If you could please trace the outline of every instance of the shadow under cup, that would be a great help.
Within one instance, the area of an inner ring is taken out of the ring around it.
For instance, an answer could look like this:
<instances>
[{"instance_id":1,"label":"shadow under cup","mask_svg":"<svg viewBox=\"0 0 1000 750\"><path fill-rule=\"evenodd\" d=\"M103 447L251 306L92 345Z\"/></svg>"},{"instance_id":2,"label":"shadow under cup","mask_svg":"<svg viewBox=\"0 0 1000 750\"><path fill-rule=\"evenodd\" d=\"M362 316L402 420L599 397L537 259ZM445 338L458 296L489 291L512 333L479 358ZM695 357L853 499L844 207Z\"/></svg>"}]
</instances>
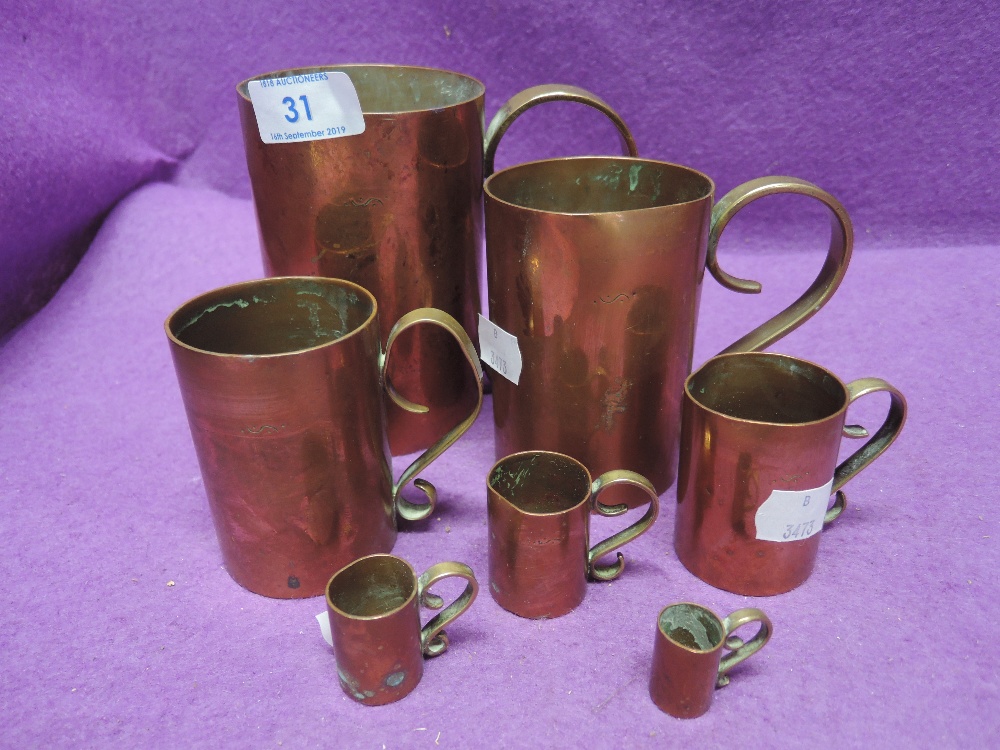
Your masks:
<instances>
[{"instance_id":1,"label":"shadow under cup","mask_svg":"<svg viewBox=\"0 0 1000 750\"><path fill-rule=\"evenodd\" d=\"M282 599L322 595L331 572L366 554L391 551L396 536L379 367L380 349L375 298L359 286L342 280L297 277L258 280L217 289L185 303L166 320L167 335L226 568L236 581L253 592Z\"/></svg>"}]
</instances>

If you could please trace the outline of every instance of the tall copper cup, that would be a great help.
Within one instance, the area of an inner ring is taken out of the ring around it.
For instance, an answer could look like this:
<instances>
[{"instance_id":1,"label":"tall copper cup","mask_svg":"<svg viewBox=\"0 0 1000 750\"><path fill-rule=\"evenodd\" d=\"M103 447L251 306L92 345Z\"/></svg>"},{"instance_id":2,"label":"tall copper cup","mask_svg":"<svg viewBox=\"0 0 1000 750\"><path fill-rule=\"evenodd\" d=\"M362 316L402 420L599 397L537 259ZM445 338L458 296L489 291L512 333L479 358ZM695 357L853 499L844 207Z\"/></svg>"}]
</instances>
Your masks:
<instances>
[{"instance_id":1,"label":"tall copper cup","mask_svg":"<svg viewBox=\"0 0 1000 750\"><path fill-rule=\"evenodd\" d=\"M812 572L818 552L823 525L839 517L847 503L842 487L890 446L906 422L906 401L902 394L883 379L863 378L844 385L833 373L813 363L785 355L770 353L736 353L712 358L688 378L685 387L675 539L678 558L695 575L714 586L743 595L764 596L784 593L803 583ZM888 392L891 402L884 422L871 439L839 466L837 462L842 435L856 438L868 436L862 427L845 425L848 406L858 398L874 392ZM831 493L837 493L833 506L827 510Z\"/></svg>"},{"instance_id":2,"label":"tall copper cup","mask_svg":"<svg viewBox=\"0 0 1000 750\"><path fill-rule=\"evenodd\" d=\"M292 277L258 280L217 289L188 301L169 316L165 326L226 569L241 586L269 597L294 598L321 595L331 573L362 555L391 551L397 534L397 515L409 519L425 518L434 510L435 488L415 476L461 435L478 416L482 392L463 421L438 440L393 482L385 435L383 386L404 409L424 409L400 396L383 376L397 336L414 325L432 323L456 339L479 384L482 370L470 340L454 318L435 309L420 309L403 316L393 328L382 353L376 299L362 287L343 280ZM426 504L411 503L400 494L411 479L429 498Z\"/></svg>"},{"instance_id":3,"label":"tall copper cup","mask_svg":"<svg viewBox=\"0 0 1000 750\"><path fill-rule=\"evenodd\" d=\"M497 112L484 138L484 86L477 79L443 70L393 65L341 65L278 71L258 79L335 70L349 75L358 93L366 128L360 135L307 142L264 144L260 137L246 80L237 86L240 114L266 272L270 275L317 275L349 279L372 291L384 312L381 334L385 341L392 321L418 307L432 306L453 315L475 341L479 301L478 262L482 232L482 179L493 171L493 159L503 133L521 113L541 102L559 100L579 101L605 113L621 132L623 152L635 154L635 143L621 119L601 99L577 87L554 85L534 87L517 94ZM394 455L426 448L440 434L462 420L476 398L476 384L460 365L462 354L439 330L421 329L399 339L399 356L389 372L399 389L431 408L427 414L410 414L388 401L389 442Z\"/></svg>"},{"instance_id":4,"label":"tall copper cup","mask_svg":"<svg viewBox=\"0 0 1000 750\"><path fill-rule=\"evenodd\" d=\"M523 362L519 384L494 376L494 413L497 457L529 449L555 450L581 460L595 475L613 468L625 468L646 476L661 493L675 480L682 386L691 366L701 285L706 267L725 287L742 292L760 291L759 283L729 277L715 262L716 247L724 227L743 206L768 194L792 192L816 198L832 212L832 237L824 266L807 291L789 308L735 342L727 351L755 350L772 344L816 313L839 287L851 255L853 228L841 203L815 185L790 177L761 178L736 187L714 206L714 185L707 176L686 167L648 160L611 157L581 157L525 163L496 173L485 184L488 289L491 321L517 338Z\"/></svg>"}]
</instances>

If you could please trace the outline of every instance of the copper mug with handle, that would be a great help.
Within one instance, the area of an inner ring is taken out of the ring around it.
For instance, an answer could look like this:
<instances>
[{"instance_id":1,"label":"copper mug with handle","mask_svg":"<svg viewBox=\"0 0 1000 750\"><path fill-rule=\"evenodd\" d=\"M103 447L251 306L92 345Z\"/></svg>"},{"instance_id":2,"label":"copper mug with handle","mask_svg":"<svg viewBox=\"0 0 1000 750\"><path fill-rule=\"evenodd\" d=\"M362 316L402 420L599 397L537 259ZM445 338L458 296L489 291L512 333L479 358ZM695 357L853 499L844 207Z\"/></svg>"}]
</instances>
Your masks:
<instances>
[{"instance_id":1,"label":"copper mug with handle","mask_svg":"<svg viewBox=\"0 0 1000 750\"><path fill-rule=\"evenodd\" d=\"M385 433L384 392L406 410L425 410L396 391L384 373L398 335L415 325L431 324L456 340L478 385L483 373L472 344L459 324L449 314L430 308L411 311L393 325L384 352L380 343L377 302L368 291L348 281L311 277L279 277L236 284L211 291L186 302L168 317L165 327L226 569L239 584L254 592L279 599L320 596L332 571L363 555L391 551L397 534L397 516L411 521L426 518L435 510L436 489L417 475L469 428L480 411L482 392L462 422L443 435L393 482ZM411 481L426 495L427 503L412 503L401 492Z\"/></svg>"},{"instance_id":2,"label":"copper mug with handle","mask_svg":"<svg viewBox=\"0 0 1000 750\"><path fill-rule=\"evenodd\" d=\"M493 401L497 457L528 449L554 450L575 457L596 474L621 467L644 475L662 494L675 480L682 386L691 368L701 285L706 268L724 286L746 294L761 290L758 283L728 276L718 265L715 251L724 228L743 206L774 193L798 193L812 197L831 209L832 235L826 259L817 278L795 303L730 346L727 351L756 350L770 345L807 320L831 298L846 272L852 248L852 226L844 209L834 197L808 182L789 177L762 178L740 185L714 205L714 185L707 176L686 167L651 160L616 157L578 157L525 163L493 174L485 183L487 267L490 320L516 339L522 361L519 384L494 376Z\"/></svg>"},{"instance_id":3,"label":"copper mug with handle","mask_svg":"<svg viewBox=\"0 0 1000 750\"><path fill-rule=\"evenodd\" d=\"M832 372L813 363L783 354L752 352L713 357L686 380L674 544L679 559L694 574L713 586L744 595L765 596L783 593L803 584L814 568L824 525L839 517L847 503L842 487L888 448L899 434L906 420L906 400L889 382L876 378L863 378L844 385ZM884 423L861 448L838 466L838 454L843 436L860 439L869 435L861 426L846 425L847 407L859 398L876 392L887 392L891 400ZM828 509L831 494L835 495L834 505Z\"/></svg>"},{"instance_id":4,"label":"copper mug with handle","mask_svg":"<svg viewBox=\"0 0 1000 750\"><path fill-rule=\"evenodd\" d=\"M386 341L392 321L419 307L436 307L456 318L474 342L477 338L479 259L482 236L482 181L491 171L501 137L516 118L536 104L557 100L581 102L606 114L619 131L623 153L636 155L634 140L620 117L601 98L574 86L548 85L529 88L513 97L498 112L483 135L485 85L471 77L443 70L397 65L337 65L277 71L250 80L343 73L351 79L360 101L365 127L361 134L312 141L264 144L259 131L246 80L236 88L266 274L271 275L314 275L345 278L373 292L383 312L381 336ZM476 383L461 367L462 354L447 334L429 328L410 332L398 340L398 354L388 373L397 386L431 410L416 415L387 400L389 443L394 455L425 449L442 433L462 420L476 399Z\"/></svg>"},{"instance_id":5,"label":"copper mug with handle","mask_svg":"<svg viewBox=\"0 0 1000 750\"><path fill-rule=\"evenodd\" d=\"M425 658L440 656L448 649L449 640L443 628L466 611L478 595L478 584L473 572L467 565L457 562L444 562L433 565L418 577L406 560L387 554L377 554L364 557L350 563L333 575L326 588L326 601L339 681L344 692L354 700L365 705L383 705L400 700L414 690L422 679ZM432 584L449 577L465 579L466 587L456 600L444 608L444 600L430 591ZM420 611L421 606L441 611L421 628Z\"/></svg>"}]
</instances>

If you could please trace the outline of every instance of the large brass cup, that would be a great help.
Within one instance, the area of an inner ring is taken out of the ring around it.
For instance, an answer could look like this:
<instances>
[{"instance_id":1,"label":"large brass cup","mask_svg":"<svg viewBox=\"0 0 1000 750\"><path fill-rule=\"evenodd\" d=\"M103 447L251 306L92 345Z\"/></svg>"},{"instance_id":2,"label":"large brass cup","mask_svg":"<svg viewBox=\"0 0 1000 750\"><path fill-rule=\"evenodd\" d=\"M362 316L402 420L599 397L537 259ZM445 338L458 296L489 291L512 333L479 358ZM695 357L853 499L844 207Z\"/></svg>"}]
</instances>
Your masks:
<instances>
[{"instance_id":1,"label":"large brass cup","mask_svg":"<svg viewBox=\"0 0 1000 750\"><path fill-rule=\"evenodd\" d=\"M455 317L473 341L477 339L479 256L482 238L482 180L493 171L493 159L504 132L519 115L536 104L554 100L578 101L601 110L613 121L621 134L623 153L635 154L635 145L625 125L606 103L588 92L571 86L551 85L530 88L515 96L498 111L484 138L484 85L476 79L443 70L393 65L342 65L280 71L256 77L267 78L324 71L347 73L357 89L366 129L359 135L308 142L263 144L244 80L237 88L248 168L255 202L265 270L268 275L315 275L348 279L372 291L383 312L381 336L386 341L392 321L419 307L436 307ZM423 328L400 339L390 375L399 388L430 408L426 414L413 414L387 401L389 443L394 455L423 449L465 417L476 398L477 383L461 366L462 353L445 333Z\"/></svg>"},{"instance_id":2,"label":"large brass cup","mask_svg":"<svg viewBox=\"0 0 1000 750\"><path fill-rule=\"evenodd\" d=\"M491 320L517 338L523 363L518 386L499 376L493 379L496 457L531 449L562 452L582 461L594 475L623 467L647 477L660 493L668 488L676 476L681 393L692 362L694 333L705 267L726 287L743 293L760 291L759 283L733 278L719 268L714 256L720 235L731 218L746 204L773 193L800 193L820 200L832 212L832 235L825 263L815 281L795 303L730 346L727 351L755 350L770 345L808 319L826 303L841 282L851 254L853 228L840 202L813 184L789 177L761 178L737 187L714 206L714 185L707 176L686 167L649 160L612 157L582 157L530 162L495 173L485 184L488 289Z\"/></svg>"},{"instance_id":3,"label":"large brass cup","mask_svg":"<svg viewBox=\"0 0 1000 750\"><path fill-rule=\"evenodd\" d=\"M384 352L381 348L376 299L362 287L343 280L295 277L251 281L211 291L187 302L169 316L165 326L225 565L236 582L256 593L283 599L321 595L331 572L364 555L391 551L397 534L397 516L414 521L434 512L435 488L415 476L469 428L479 413L482 391L464 420L445 434L393 482L385 435L384 390L405 409L424 409L402 397L384 377L385 363L392 358L397 336L412 326L429 322L455 338L478 385L482 372L471 342L454 318L436 309L420 309L403 316L391 330ZM411 480L427 495L428 503L411 503L401 493Z\"/></svg>"}]
</instances>

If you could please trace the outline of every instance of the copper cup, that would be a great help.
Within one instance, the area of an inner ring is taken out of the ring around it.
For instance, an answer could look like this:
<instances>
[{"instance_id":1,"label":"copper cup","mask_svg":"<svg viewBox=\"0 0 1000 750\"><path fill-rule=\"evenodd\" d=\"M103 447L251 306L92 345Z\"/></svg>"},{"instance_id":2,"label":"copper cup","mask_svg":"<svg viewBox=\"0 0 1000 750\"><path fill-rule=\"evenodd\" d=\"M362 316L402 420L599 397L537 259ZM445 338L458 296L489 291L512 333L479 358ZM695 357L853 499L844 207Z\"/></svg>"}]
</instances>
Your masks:
<instances>
[{"instance_id":1,"label":"copper cup","mask_svg":"<svg viewBox=\"0 0 1000 750\"><path fill-rule=\"evenodd\" d=\"M333 575L326 588L326 600L340 685L349 697L366 705L382 705L400 700L416 688L422 677L424 658L442 655L450 643L443 628L467 610L477 596L478 585L472 570L460 562L444 562L432 566L418 578L406 560L387 554L375 554L353 561ZM468 582L464 593L421 629L419 609L421 605L433 609L442 609L443 600L428 590L434 583L446 577L460 577Z\"/></svg>"},{"instance_id":2,"label":"copper cup","mask_svg":"<svg viewBox=\"0 0 1000 750\"><path fill-rule=\"evenodd\" d=\"M568 613L584 600L588 580L610 581L618 577L624 569L624 556L618 551L615 564L598 564L599 558L616 550L649 529L658 515L658 496L649 481L634 472L619 470L606 472L594 480L585 466L569 456L551 452L531 451L509 456L494 464L487 479L488 505L490 592L498 604L514 614L528 618L554 618ZM636 487L649 497L649 506L640 520L590 548L589 526L592 513L615 517L627 511L626 505L606 506L598 500L606 488L624 485Z\"/></svg>"},{"instance_id":3,"label":"copper cup","mask_svg":"<svg viewBox=\"0 0 1000 750\"><path fill-rule=\"evenodd\" d=\"M255 202L265 269L268 275L316 275L349 279L372 291L384 312L381 334L385 342L392 321L419 307L433 306L454 316L475 342L479 307L478 260L482 235L482 180L493 171L494 154L505 131L521 113L542 102L556 100L580 101L605 113L621 132L623 153L635 154L634 140L620 117L601 99L577 87L556 85L534 87L517 94L497 112L483 140L484 85L474 78L443 70L393 65L341 65L278 71L257 78L337 71L348 74L357 90L366 128L360 135L307 142L263 144L244 80L237 88L248 168ZM476 399L476 383L460 366L462 354L439 330L415 331L399 340L400 354L388 371L399 388L430 408L429 414L413 414L387 402L389 439L393 455L424 449L442 433L461 421Z\"/></svg>"},{"instance_id":4,"label":"copper cup","mask_svg":"<svg viewBox=\"0 0 1000 750\"><path fill-rule=\"evenodd\" d=\"M226 569L241 586L267 596L289 599L321 595L330 572L363 555L392 550L397 531L397 515L414 521L432 514L436 495L432 485L414 477L460 436L476 420L482 393L469 414L393 481L384 427L383 374L397 336L413 326L430 322L457 340L478 384L481 376L480 362L464 330L450 315L435 309L420 309L403 316L393 328L382 353L376 299L360 286L343 280L292 277L258 280L217 289L190 300L168 316L165 326ZM427 504L413 504L400 494L411 479L427 496ZM405 409L424 409L400 396L387 380L384 389Z\"/></svg>"},{"instance_id":5,"label":"copper cup","mask_svg":"<svg viewBox=\"0 0 1000 750\"><path fill-rule=\"evenodd\" d=\"M686 380L674 545L679 558L692 573L713 586L744 595L765 596L786 592L802 584L813 571L823 525L840 516L847 502L841 487L890 446L906 422L906 403L902 394L883 379L863 378L845 385L834 374L816 364L785 355L769 353L739 353L714 357ZM868 437L863 427L845 425L848 406L861 396L878 391L888 392L891 400L886 420L871 439L839 466L837 460L841 437ZM837 499L828 511L829 498L835 491Z\"/></svg>"},{"instance_id":6,"label":"copper cup","mask_svg":"<svg viewBox=\"0 0 1000 750\"><path fill-rule=\"evenodd\" d=\"M697 604L677 603L663 609L658 618L649 686L650 697L661 710L679 718L695 718L705 713L711 706L715 689L729 684L728 671L761 649L768 642L773 629L769 619L761 610L753 608L741 609L722 619L710 610ZM759 630L750 641L745 642L732 632L751 622L760 622ZM730 652L723 656L723 647Z\"/></svg>"},{"instance_id":7,"label":"copper cup","mask_svg":"<svg viewBox=\"0 0 1000 750\"><path fill-rule=\"evenodd\" d=\"M690 168L650 160L609 157L581 157L526 163L494 174L485 184L488 289L491 321L518 339L523 365L518 386L501 377L493 377L496 457L527 449L554 450L573 456L595 473L623 467L648 477L658 492L663 493L675 480L682 385L692 366L694 333L705 267L725 286L739 292L758 292L761 285L729 276L717 266L716 249L722 230L744 205L773 193L800 193L817 199L832 211L832 237L825 264L808 290L786 310L741 338L725 351L753 350L766 347L803 323L825 304L840 284L853 247L851 222L839 202L815 185L789 177L760 178L735 188L714 206L714 185L708 177Z\"/></svg>"}]
</instances>

